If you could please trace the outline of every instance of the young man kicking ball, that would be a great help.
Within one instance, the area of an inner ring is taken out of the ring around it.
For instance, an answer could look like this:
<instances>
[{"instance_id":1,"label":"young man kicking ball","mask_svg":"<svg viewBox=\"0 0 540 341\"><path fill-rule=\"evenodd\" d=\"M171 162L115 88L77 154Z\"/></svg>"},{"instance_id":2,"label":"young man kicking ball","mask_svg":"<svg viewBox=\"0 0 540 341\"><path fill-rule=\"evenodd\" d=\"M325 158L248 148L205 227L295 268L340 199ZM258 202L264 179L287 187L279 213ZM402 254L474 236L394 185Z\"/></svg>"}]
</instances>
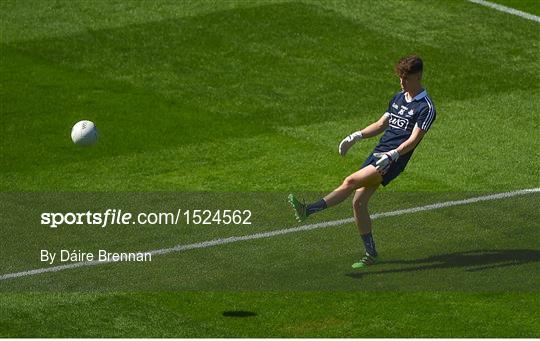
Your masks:
<instances>
[{"instance_id":1,"label":"young man kicking ball","mask_svg":"<svg viewBox=\"0 0 540 341\"><path fill-rule=\"evenodd\" d=\"M423 65L422 61L418 56L412 55L400 59L394 68L399 77L402 91L398 93L390 100L387 112L376 122L359 131L353 133L342 140L339 146L339 152L343 157L353 145L362 139L374 137L384 132L377 146L363 164L360 170L346 177L342 184L333 191L318 201L307 205L298 201L294 195L290 194L288 199L294 210L298 221L302 221L313 214L340 203L354 191L353 205L354 217L365 247L366 255L358 262L353 264L352 268L361 268L377 263L377 253L372 233L372 225L368 210L368 201L380 185L386 186L404 170L415 149L435 120L436 112L432 101L421 84Z\"/></svg>"}]
</instances>

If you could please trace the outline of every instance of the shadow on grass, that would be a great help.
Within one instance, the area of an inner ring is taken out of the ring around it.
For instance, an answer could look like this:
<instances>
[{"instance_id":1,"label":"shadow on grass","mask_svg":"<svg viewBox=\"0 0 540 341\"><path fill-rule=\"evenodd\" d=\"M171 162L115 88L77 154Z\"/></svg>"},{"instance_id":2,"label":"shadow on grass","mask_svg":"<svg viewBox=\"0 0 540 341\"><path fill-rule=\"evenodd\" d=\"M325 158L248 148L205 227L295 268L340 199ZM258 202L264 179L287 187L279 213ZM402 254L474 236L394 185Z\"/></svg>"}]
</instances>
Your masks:
<instances>
[{"instance_id":1,"label":"shadow on grass","mask_svg":"<svg viewBox=\"0 0 540 341\"><path fill-rule=\"evenodd\" d=\"M248 311L236 310L234 311L225 311L221 314L225 317L238 317L242 318L247 317L257 316L258 315L254 312Z\"/></svg>"},{"instance_id":2,"label":"shadow on grass","mask_svg":"<svg viewBox=\"0 0 540 341\"><path fill-rule=\"evenodd\" d=\"M353 272L347 274L347 276L355 278L361 278L368 275L392 273L402 273L436 269L457 268L465 268L465 271L473 272L488 269L520 265L540 261L540 250L522 249L511 249L507 250L480 250L460 252L438 255L420 259L400 261L399 260L382 262L379 264L389 264L406 265L397 269L393 269L377 271Z\"/></svg>"}]
</instances>

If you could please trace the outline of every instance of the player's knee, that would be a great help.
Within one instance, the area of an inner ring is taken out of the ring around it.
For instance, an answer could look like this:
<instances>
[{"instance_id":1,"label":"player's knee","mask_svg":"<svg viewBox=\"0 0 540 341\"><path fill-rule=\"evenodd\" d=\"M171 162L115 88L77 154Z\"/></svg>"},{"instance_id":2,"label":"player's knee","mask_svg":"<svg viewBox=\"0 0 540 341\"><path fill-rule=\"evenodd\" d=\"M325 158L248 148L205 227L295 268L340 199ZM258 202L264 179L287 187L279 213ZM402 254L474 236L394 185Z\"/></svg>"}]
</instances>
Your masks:
<instances>
[{"instance_id":1,"label":"player's knee","mask_svg":"<svg viewBox=\"0 0 540 341\"><path fill-rule=\"evenodd\" d=\"M360 196L354 196L352 204L353 204L353 208L358 211L362 211L367 209L367 206L368 202L364 197Z\"/></svg>"},{"instance_id":2,"label":"player's knee","mask_svg":"<svg viewBox=\"0 0 540 341\"><path fill-rule=\"evenodd\" d=\"M342 186L349 189L353 189L358 187L358 181L352 177L350 176L344 179Z\"/></svg>"}]
</instances>

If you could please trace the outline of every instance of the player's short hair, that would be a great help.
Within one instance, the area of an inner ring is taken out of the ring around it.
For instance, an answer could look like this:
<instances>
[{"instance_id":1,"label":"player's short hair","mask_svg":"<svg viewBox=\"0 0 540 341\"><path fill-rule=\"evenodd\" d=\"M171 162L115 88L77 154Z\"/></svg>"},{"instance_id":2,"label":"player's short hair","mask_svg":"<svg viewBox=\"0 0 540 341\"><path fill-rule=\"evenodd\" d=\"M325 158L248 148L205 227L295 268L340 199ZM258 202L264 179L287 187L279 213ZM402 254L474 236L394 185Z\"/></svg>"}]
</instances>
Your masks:
<instances>
[{"instance_id":1,"label":"player's short hair","mask_svg":"<svg viewBox=\"0 0 540 341\"><path fill-rule=\"evenodd\" d=\"M395 71L398 76L402 78L407 76L411 74L421 73L423 70L423 61L419 56L415 55L410 55L400 59L395 66Z\"/></svg>"}]
</instances>

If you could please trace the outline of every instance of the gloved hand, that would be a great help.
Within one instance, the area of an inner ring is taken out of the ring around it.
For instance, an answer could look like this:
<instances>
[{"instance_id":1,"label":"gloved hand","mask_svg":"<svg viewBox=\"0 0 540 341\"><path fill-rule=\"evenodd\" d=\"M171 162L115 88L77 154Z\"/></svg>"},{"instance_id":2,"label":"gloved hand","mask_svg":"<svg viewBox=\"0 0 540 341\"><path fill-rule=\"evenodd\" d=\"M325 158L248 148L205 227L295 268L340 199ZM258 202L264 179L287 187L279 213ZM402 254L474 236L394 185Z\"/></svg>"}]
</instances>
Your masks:
<instances>
[{"instance_id":1,"label":"gloved hand","mask_svg":"<svg viewBox=\"0 0 540 341\"><path fill-rule=\"evenodd\" d=\"M338 149L339 153L341 156L345 156L348 150L358 141L362 139L362 134L360 130L349 135L343 139L339 145Z\"/></svg>"},{"instance_id":2,"label":"gloved hand","mask_svg":"<svg viewBox=\"0 0 540 341\"><path fill-rule=\"evenodd\" d=\"M384 153L374 153L373 156L378 160L376 163L376 168L380 173L384 175L389 170L391 163L397 161L399 157L399 153L394 149Z\"/></svg>"}]
</instances>

